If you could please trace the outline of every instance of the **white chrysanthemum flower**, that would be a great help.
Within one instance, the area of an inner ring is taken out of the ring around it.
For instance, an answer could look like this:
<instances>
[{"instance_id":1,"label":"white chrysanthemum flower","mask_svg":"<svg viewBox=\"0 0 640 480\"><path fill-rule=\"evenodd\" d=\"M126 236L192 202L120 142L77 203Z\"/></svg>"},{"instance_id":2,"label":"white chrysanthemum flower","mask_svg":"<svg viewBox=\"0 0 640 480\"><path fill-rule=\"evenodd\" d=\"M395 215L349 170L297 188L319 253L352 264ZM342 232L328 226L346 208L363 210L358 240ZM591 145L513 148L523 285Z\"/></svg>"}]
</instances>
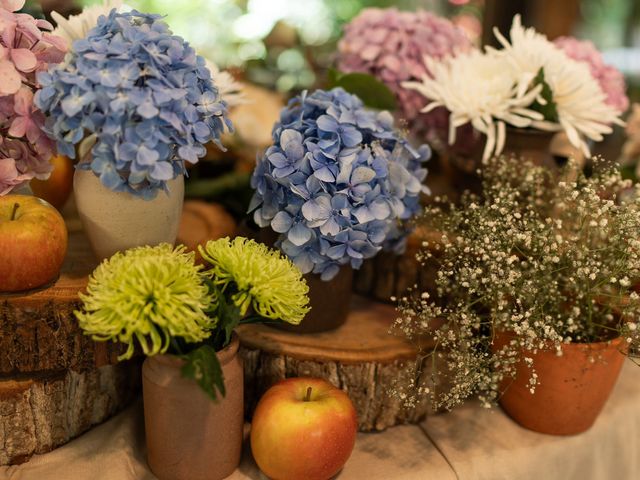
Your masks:
<instances>
[{"instance_id":1,"label":"white chrysanthemum flower","mask_svg":"<svg viewBox=\"0 0 640 480\"><path fill-rule=\"evenodd\" d=\"M52 33L61 37L67 41L69 49L74 41L80 39L86 38L89 31L97 25L98 18L102 15L108 15L112 9L116 8L119 12L122 8L122 0L103 0L104 3L85 7L80 14L68 16L70 18L65 18L57 12L53 11L51 15L56 24L56 28Z\"/></svg>"},{"instance_id":2,"label":"white chrysanthemum flower","mask_svg":"<svg viewBox=\"0 0 640 480\"><path fill-rule=\"evenodd\" d=\"M596 141L601 141L604 135L612 132L611 124L624 124L619 117L619 112L606 103L606 96L592 75L586 62L579 62L570 58L543 35L530 28L523 28L519 15L515 15L510 32L510 42L495 28L494 33L504 49L500 50L491 49L490 53L507 59L513 72L530 74L535 76L542 67L545 80L551 89L558 116L558 124L546 121L535 121L531 126L545 130L564 130L569 140L576 148L580 148L586 156L590 156L589 149L584 137Z\"/></svg>"},{"instance_id":3,"label":"white chrysanthemum flower","mask_svg":"<svg viewBox=\"0 0 640 480\"><path fill-rule=\"evenodd\" d=\"M530 127L533 122L543 120L543 115L528 108L538 96L542 86L531 87L535 74L518 72L510 67L506 58L476 50L440 61L424 58L432 77L424 76L421 82L404 82L403 87L416 90L426 97L429 101L423 112L442 106L451 112L449 127L449 143L454 143L457 128L468 123L487 136L483 157L487 159L502 152L504 146L506 133L506 124L522 128Z\"/></svg>"},{"instance_id":4,"label":"white chrysanthemum flower","mask_svg":"<svg viewBox=\"0 0 640 480\"><path fill-rule=\"evenodd\" d=\"M222 70L213 62L207 59L206 60L206 64L211 73L214 83L218 90L220 96L227 104L230 109L236 106L246 103L246 98L242 90L242 84L236 80L229 72Z\"/></svg>"}]
</instances>

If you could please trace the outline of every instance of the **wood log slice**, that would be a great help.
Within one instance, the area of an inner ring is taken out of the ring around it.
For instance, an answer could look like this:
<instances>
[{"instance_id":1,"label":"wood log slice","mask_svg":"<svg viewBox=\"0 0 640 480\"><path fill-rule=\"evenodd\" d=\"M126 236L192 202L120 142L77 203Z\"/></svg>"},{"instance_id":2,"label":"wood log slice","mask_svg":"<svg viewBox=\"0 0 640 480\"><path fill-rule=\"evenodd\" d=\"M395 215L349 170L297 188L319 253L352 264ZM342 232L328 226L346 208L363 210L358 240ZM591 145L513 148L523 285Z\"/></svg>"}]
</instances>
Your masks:
<instances>
[{"instance_id":1,"label":"wood log slice","mask_svg":"<svg viewBox=\"0 0 640 480\"><path fill-rule=\"evenodd\" d=\"M401 399L393 393L397 379L402 377L406 363L414 361L416 354L416 348L401 337L389 335L389 329L397 314L393 307L356 296L352 302L350 314L345 324L338 329L328 332L309 334L281 331L265 325L246 325L238 329L241 342L240 353L244 360L245 372L245 405L249 419L259 399L271 385L287 377L309 376L323 378L347 392L353 402L358 414L359 430L364 431L382 430L393 425L418 422L431 411L426 401L411 408L405 407Z\"/></svg>"},{"instance_id":2,"label":"wood log slice","mask_svg":"<svg viewBox=\"0 0 640 480\"><path fill-rule=\"evenodd\" d=\"M29 459L33 454L44 453L64 444L123 409L138 394L140 381L140 364L137 360L80 371L69 370L31 375L22 379L0 379L0 456L0 465L21 463Z\"/></svg>"}]
</instances>

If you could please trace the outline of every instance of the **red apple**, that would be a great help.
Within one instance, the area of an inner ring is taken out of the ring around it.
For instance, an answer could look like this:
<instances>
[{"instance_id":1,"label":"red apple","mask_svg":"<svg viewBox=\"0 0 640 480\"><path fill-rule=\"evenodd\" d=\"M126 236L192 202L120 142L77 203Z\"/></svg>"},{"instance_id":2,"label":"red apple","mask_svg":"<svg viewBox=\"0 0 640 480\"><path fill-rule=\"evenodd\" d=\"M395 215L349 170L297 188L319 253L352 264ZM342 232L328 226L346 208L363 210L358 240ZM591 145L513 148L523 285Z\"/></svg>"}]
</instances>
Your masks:
<instances>
[{"instance_id":1,"label":"red apple","mask_svg":"<svg viewBox=\"0 0 640 480\"><path fill-rule=\"evenodd\" d=\"M59 212L51 205L37 197L22 195L7 195L0 197L0 292L13 292L31 289L44 285L55 279L59 272L65 256L67 247L67 231L65 223Z\"/></svg>"},{"instance_id":2,"label":"red apple","mask_svg":"<svg viewBox=\"0 0 640 480\"><path fill-rule=\"evenodd\" d=\"M277 383L266 392L259 402L255 411L251 428L251 447L255 461L261 470L270 478L276 480L328 480L340 471L350 456L354 446L357 432L357 419L355 409L347 394L324 380L311 378L290 378Z\"/></svg>"},{"instance_id":3,"label":"red apple","mask_svg":"<svg viewBox=\"0 0 640 480\"><path fill-rule=\"evenodd\" d=\"M65 204L73 189L73 182L74 168L72 160L65 156L59 155L52 157L51 162L53 169L50 176L47 180L32 179L30 183L30 188L36 196L43 199L51 204L60 211Z\"/></svg>"}]
</instances>

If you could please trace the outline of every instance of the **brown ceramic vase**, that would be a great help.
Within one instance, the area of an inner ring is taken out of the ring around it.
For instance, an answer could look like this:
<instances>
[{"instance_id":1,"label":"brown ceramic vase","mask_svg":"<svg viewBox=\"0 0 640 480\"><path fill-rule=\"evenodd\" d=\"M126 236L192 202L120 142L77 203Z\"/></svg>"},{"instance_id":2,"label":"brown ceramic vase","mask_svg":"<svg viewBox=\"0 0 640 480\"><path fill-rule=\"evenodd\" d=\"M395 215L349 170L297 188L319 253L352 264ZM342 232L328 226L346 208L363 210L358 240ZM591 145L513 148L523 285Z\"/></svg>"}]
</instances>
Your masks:
<instances>
[{"instance_id":1,"label":"brown ceramic vase","mask_svg":"<svg viewBox=\"0 0 640 480\"><path fill-rule=\"evenodd\" d=\"M224 376L226 395L215 402L209 398L193 380L181 377L182 360L172 355L159 355L147 358L142 368L145 427L149 466L159 480L220 480L232 474L240 462L243 434L243 366L237 353L239 345L238 337L234 334L231 343L217 354Z\"/></svg>"},{"instance_id":2,"label":"brown ceramic vase","mask_svg":"<svg viewBox=\"0 0 640 480\"><path fill-rule=\"evenodd\" d=\"M316 333L335 330L345 323L348 316L352 294L353 274L353 269L348 265L340 268L338 274L329 281L322 281L319 274L309 274L303 275L309 287L309 302L311 309L299 325L292 325L285 323L274 324L277 328L288 331L302 333Z\"/></svg>"},{"instance_id":3,"label":"brown ceramic vase","mask_svg":"<svg viewBox=\"0 0 640 480\"><path fill-rule=\"evenodd\" d=\"M556 169L557 165L551 150L551 144L556 132L548 132L539 130L508 127L506 134L505 144L501 155L512 155L524 158L536 165ZM457 174L476 175L477 170L480 166L485 144L485 135L478 135L475 147L465 154L452 154L449 160Z\"/></svg>"},{"instance_id":4,"label":"brown ceramic vase","mask_svg":"<svg viewBox=\"0 0 640 480\"><path fill-rule=\"evenodd\" d=\"M504 385L506 390L500 400L501 407L509 416L523 427L537 432L555 435L573 435L586 431L592 426L605 404L618 378L625 356L621 351L626 344L621 337L610 341L587 344L568 344L563 346L563 355L559 356L552 350L526 354L533 359L539 382L533 395L530 391L528 383L530 371L523 363L518 365L516 379ZM508 335L502 334L496 336L493 347L497 351L510 340Z\"/></svg>"}]
</instances>

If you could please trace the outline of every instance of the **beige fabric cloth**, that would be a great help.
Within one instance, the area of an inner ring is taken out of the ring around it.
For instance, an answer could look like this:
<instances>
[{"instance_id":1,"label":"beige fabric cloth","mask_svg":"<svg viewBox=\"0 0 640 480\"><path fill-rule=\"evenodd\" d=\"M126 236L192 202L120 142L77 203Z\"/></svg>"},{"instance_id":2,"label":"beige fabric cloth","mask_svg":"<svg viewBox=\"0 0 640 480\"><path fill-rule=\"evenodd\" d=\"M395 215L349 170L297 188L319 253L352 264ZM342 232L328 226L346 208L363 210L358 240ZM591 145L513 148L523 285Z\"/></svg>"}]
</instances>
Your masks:
<instances>
[{"instance_id":1,"label":"beige fabric cloth","mask_svg":"<svg viewBox=\"0 0 640 480\"><path fill-rule=\"evenodd\" d=\"M419 426L400 426L375 434L359 434L353 455L337 479L342 480L501 480L537 479L552 480L640 480L640 369L628 361L613 394L593 428L584 434L572 437L556 437L534 433L519 427L498 409L485 410L472 403L449 414L430 417ZM110 421L55 451L33 457L27 464L0 468L0 480L156 480L146 467L141 405L138 403ZM242 465L228 480L264 480L251 458L249 448L245 445Z\"/></svg>"},{"instance_id":2,"label":"beige fabric cloth","mask_svg":"<svg viewBox=\"0 0 640 480\"><path fill-rule=\"evenodd\" d=\"M452 465L459 479L468 480L526 480L530 479L559 480L640 480L640 368L627 360L620 378L612 394L595 424L589 431L577 436L563 437L539 434L525 429L519 426L498 409L486 410L475 404L467 405L448 414L428 418L421 426Z\"/></svg>"}]
</instances>

